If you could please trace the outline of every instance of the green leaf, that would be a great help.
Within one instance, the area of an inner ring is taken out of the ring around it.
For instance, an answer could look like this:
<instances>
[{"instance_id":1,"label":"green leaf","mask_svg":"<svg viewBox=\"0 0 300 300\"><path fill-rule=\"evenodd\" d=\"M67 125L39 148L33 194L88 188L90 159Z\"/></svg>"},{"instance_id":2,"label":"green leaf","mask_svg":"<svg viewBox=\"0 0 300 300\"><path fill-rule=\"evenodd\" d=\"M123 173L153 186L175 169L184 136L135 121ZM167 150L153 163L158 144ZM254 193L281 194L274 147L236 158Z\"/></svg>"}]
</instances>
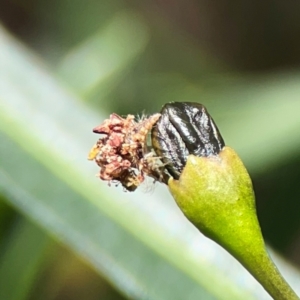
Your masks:
<instances>
[{"instance_id":1,"label":"green leaf","mask_svg":"<svg viewBox=\"0 0 300 300\"><path fill-rule=\"evenodd\" d=\"M102 95L117 84L121 75L125 76L124 71L143 51L149 39L148 29L142 19L135 12L125 11L116 14L108 23L104 28L101 27L98 32L91 36L85 41L81 42L78 46L73 48L70 52L66 54L59 67L59 73L77 92L86 93L90 93L97 85L101 86ZM98 86L98 92L100 91Z\"/></svg>"},{"instance_id":2,"label":"green leaf","mask_svg":"<svg viewBox=\"0 0 300 300\"><path fill-rule=\"evenodd\" d=\"M199 234L182 216L165 187L160 186L153 194L147 194L140 191L132 194L124 193L121 188L108 187L92 175L97 172L97 167L86 160L87 153L97 137L91 133L91 129L105 118L93 112L73 95L62 89L34 55L11 38L4 30L0 29L0 124L0 188L12 205L52 235L88 261L99 272L126 295L134 299L250 299L267 299L263 290L241 266L221 249Z\"/></svg>"},{"instance_id":3,"label":"green leaf","mask_svg":"<svg viewBox=\"0 0 300 300\"><path fill-rule=\"evenodd\" d=\"M38 275L38 271L41 264L42 264L45 252L50 244L50 240L48 236L35 226L23 219L21 219L14 228L4 248L4 252L0 259L0 299L20 300L24 299L28 299L28 295Z\"/></svg>"}]
</instances>

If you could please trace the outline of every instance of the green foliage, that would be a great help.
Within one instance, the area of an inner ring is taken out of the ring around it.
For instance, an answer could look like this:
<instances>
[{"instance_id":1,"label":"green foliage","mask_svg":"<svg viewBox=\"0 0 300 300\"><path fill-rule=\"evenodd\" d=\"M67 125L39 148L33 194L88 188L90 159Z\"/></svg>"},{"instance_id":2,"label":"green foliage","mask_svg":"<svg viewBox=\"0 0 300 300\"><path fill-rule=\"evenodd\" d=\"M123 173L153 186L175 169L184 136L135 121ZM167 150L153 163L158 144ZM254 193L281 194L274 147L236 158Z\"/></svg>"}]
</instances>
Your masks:
<instances>
[{"instance_id":1,"label":"green foliage","mask_svg":"<svg viewBox=\"0 0 300 300\"><path fill-rule=\"evenodd\" d=\"M32 285L35 280L37 280L38 272L41 268L42 263L45 255L45 251L48 247L50 243L49 238L35 226L24 220L20 220L10 236L9 240L6 244L6 250L1 257L2 263L0 267L0 299L9 299L16 300L27 299Z\"/></svg>"},{"instance_id":2,"label":"green foliage","mask_svg":"<svg viewBox=\"0 0 300 300\"><path fill-rule=\"evenodd\" d=\"M34 60L29 56L2 31L2 38L8 42L1 50L5 57L0 64L6 67L6 73L11 75L0 79L15 91L7 94L3 88L0 96L2 108L0 114L1 150L1 190L13 206L33 220L59 240L87 259L93 267L103 274L128 297L139 299L182 299L188 294L190 299L196 299L200 296L206 299L237 299L244 293L228 280L221 279L221 274L215 271L211 273L211 267L207 263L188 255L188 245L182 243L180 235L170 236L169 225L153 220L157 209L148 204L149 212L144 208L148 206L145 198L153 198L144 194L126 194L122 191L107 187L91 176L95 171L86 159L88 147L93 144L93 136L87 134L98 119L88 108L56 86L55 81L35 64ZM30 66L31 76L25 76L26 66ZM159 196L159 202L163 202L163 196ZM167 217L172 225L172 216ZM8 51L12 46L16 52ZM39 81L44 83L36 85Z\"/></svg>"},{"instance_id":3,"label":"green foliage","mask_svg":"<svg viewBox=\"0 0 300 300\"><path fill-rule=\"evenodd\" d=\"M86 160L87 153L98 138L90 131L112 112L125 113L157 112L164 103L170 101L199 101L206 105L217 123L227 144L236 149L252 174L262 174L299 156L298 119L300 89L298 73L254 76L232 73L207 53L189 37L172 28L166 19L157 17L155 25L135 11L121 10L126 5L121 1L89 1L83 5L80 1L38 1L31 14L40 21L34 28L38 38L31 37L27 39L39 54L29 51L1 26L0 35L0 191L5 201L40 229L34 227L22 219L17 227L14 213L8 221L2 222L0 282L4 285L14 277L15 290L4 290L15 299L36 299L32 293L41 282L38 275L47 263L46 251L49 236L63 244L86 261L126 297L136 299L269 299L266 294L247 272L217 246L208 241L192 228L182 216L165 187L157 187L153 194L140 191L132 194L124 193L121 188L108 187L93 176L98 170L96 166ZM283 263L284 274L294 287L299 287L300 275L287 264ZM0 216L3 221L9 209L0 207ZM22 7L31 10L22 1ZM275 224L272 230L276 230L279 224Z\"/></svg>"}]
</instances>

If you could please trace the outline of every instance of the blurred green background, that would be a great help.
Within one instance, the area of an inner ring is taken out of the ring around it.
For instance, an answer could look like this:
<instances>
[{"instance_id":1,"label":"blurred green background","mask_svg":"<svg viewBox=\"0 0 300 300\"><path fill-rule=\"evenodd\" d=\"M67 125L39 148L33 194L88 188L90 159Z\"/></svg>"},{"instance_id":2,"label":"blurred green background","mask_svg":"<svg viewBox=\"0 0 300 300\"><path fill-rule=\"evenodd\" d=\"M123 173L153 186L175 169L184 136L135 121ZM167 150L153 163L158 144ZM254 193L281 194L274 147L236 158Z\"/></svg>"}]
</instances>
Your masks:
<instances>
[{"instance_id":1,"label":"blurred green background","mask_svg":"<svg viewBox=\"0 0 300 300\"><path fill-rule=\"evenodd\" d=\"M164 103L171 101L196 101L204 104L214 118L226 142L240 154L252 176L257 197L257 209L263 233L269 245L287 259L296 269L300 264L300 116L300 23L299 19L300 1L257 1L223 2L191 0L186 1L60 0L1 1L0 6L0 169L0 299L71 299L241 299L269 299L248 275L215 245L198 234L183 218L164 187L156 187L154 192L123 193L122 188L108 188L94 177L97 167L85 159L97 137L90 131L112 112L125 115L157 112ZM300 287L300 274L283 261L281 265L294 287Z\"/></svg>"}]
</instances>

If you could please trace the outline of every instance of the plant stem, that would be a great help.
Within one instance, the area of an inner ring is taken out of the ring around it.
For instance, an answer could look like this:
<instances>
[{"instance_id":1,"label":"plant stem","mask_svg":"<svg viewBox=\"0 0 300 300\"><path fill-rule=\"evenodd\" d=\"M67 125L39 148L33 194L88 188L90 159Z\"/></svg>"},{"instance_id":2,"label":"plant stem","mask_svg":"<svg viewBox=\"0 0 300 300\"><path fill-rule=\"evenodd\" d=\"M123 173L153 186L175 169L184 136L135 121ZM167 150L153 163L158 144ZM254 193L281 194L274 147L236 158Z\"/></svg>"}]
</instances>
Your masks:
<instances>
[{"instance_id":1,"label":"plant stem","mask_svg":"<svg viewBox=\"0 0 300 300\"><path fill-rule=\"evenodd\" d=\"M265 289L274 299L281 300L299 300L299 298L284 279L271 259L265 249L261 249L261 251L257 251L250 259L244 258L239 260L248 270L261 284Z\"/></svg>"}]
</instances>

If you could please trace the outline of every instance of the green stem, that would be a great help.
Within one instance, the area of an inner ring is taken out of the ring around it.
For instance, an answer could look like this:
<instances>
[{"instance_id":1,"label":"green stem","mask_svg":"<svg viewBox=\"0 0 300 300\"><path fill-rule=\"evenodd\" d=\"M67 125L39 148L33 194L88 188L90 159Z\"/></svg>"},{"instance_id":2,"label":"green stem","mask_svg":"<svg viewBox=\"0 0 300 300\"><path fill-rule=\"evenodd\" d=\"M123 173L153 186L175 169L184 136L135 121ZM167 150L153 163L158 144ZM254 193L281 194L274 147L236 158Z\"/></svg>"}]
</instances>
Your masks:
<instances>
[{"instance_id":1,"label":"green stem","mask_svg":"<svg viewBox=\"0 0 300 300\"><path fill-rule=\"evenodd\" d=\"M178 181L170 179L169 183L169 188L178 205L188 219L204 234L222 246L236 258L261 284L272 297L277 300L294 300L299 298L283 278L267 253L256 213L255 200L251 180L243 164L235 152L230 147L225 147L218 156L202 157L189 156L187 163Z\"/></svg>"},{"instance_id":2,"label":"green stem","mask_svg":"<svg viewBox=\"0 0 300 300\"><path fill-rule=\"evenodd\" d=\"M261 251L257 251L249 261L246 257L242 263L248 270L262 285L265 289L274 299L291 300L295 300L299 299L298 297L285 280L280 273L268 254L263 248Z\"/></svg>"}]
</instances>

